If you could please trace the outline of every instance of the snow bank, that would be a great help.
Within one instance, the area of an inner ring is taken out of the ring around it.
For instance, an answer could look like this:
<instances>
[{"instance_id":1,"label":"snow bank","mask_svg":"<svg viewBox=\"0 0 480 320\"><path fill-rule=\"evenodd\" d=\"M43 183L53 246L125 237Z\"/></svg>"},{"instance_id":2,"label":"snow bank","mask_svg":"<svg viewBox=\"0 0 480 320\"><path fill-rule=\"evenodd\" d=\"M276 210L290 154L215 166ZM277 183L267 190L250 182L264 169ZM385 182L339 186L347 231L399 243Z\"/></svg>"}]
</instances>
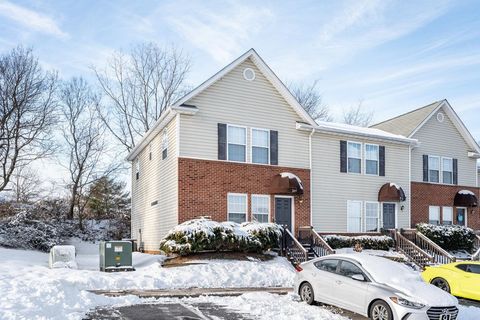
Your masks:
<instances>
[{"instance_id":1,"label":"snow bank","mask_svg":"<svg viewBox=\"0 0 480 320\"><path fill-rule=\"evenodd\" d=\"M85 291L93 289L157 289L203 287L252 287L275 286L292 286L295 273L291 265L286 259L278 257L266 262L252 261L212 260L207 264L198 264L172 268L162 268L161 263L165 257L134 252L133 257L134 272L116 273L105 273L98 271L99 265L98 247L92 243L77 247L77 262L80 269L48 269L48 254L40 252L0 248L0 319L80 319L90 308L103 305L118 305L140 303L145 301L131 296L115 298L95 295ZM97 253L93 252L93 247L97 247Z\"/></svg>"}]
</instances>

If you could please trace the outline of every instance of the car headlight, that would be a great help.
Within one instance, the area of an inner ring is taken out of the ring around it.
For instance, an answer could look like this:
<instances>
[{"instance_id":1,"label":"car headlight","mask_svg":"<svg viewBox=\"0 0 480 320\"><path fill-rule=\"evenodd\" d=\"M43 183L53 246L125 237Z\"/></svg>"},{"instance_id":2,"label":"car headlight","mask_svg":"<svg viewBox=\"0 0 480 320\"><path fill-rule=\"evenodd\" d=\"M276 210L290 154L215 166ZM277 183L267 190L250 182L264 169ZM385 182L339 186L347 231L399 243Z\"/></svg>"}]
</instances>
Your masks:
<instances>
[{"instance_id":1,"label":"car headlight","mask_svg":"<svg viewBox=\"0 0 480 320\"><path fill-rule=\"evenodd\" d=\"M426 306L425 305L420 303L415 302L402 298L394 296L389 298L395 303L408 308L419 309L420 309Z\"/></svg>"}]
</instances>

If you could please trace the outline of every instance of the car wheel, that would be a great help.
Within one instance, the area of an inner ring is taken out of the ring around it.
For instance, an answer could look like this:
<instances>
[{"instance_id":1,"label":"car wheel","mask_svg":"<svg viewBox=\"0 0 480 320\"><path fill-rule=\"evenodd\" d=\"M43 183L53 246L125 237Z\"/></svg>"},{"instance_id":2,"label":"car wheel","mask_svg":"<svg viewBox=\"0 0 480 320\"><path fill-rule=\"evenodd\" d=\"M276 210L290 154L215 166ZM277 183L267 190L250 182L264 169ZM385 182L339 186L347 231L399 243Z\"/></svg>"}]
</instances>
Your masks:
<instances>
[{"instance_id":1,"label":"car wheel","mask_svg":"<svg viewBox=\"0 0 480 320\"><path fill-rule=\"evenodd\" d=\"M450 293L450 287L448 283L445 279L441 278L434 278L431 282L431 284L449 293Z\"/></svg>"},{"instance_id":2,"label":"car wheel","mask_svg":"<svg viewBox=\"0 0 480 320\"><path fill-rule=\"evenodd\" d=\"M393 314L390 307L389 308L388 304L383 301L375 301L371 307L370 312L370 319L375 320L393 320Z\"/></svg>"},{"instance_id":3,"label":"car wheel","mask_svg":"<svg viewBox=\"0 0 480 320\"><path fill-rule=\"evenodd\" d=\"M310 305L314 303L314 292L312 286L307 282L302 284L299 291L300 291L300 296L303 301Z\"/></svg>"}]
</instances>

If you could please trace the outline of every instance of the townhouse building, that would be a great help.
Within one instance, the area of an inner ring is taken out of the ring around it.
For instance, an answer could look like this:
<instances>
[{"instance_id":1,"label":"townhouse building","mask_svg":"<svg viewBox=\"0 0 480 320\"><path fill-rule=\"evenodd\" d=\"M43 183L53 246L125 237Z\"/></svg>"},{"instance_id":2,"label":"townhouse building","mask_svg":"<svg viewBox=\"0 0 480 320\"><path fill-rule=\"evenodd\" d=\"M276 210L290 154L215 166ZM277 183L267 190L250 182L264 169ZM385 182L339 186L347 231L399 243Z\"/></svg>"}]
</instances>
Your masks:
<instances>
[{"instance_id":1,"label":"townhouse building","mask_svg":"<svg viewBox=\"0 0 480 320\"><path fill-rule=\"evenodd\" d=\"M480 229L480 214L478 210L478 200L480 193L478 186L477 170L477 161L480 157L480 148L475 140L447 100L442 100L377 124L373 127L418 140L419 144L411 149L411 188L412 226L421 222L436 224L455 224L467 226L476 229Z\"/></svg>"},{"instance_id":2,"label":"townhouse building","mask_svg":"<svg viewBox=\"0 0 480 320\"><path fill-rule=\"evenodd\" d=\"M156 123L128 155L128 160L132 162L132 235L146 252L156 252L163 236L175 225L199 216L208 216L216 220L242 222L248 221L275 222L286 226L295 233L301 226L312 226L319 232L352 233L378 232L382 229L409 228L414 220L411 205L415 186L411 181L413 150L420 148L418 137L405 135L380 128L363 128L334 123L316 122L309 116L275 74L252 48L165 110ZM456 177L462 181L468 174L462 174ZM456 162L463 168L463 162Z\"/></svg>"}]
</instances>

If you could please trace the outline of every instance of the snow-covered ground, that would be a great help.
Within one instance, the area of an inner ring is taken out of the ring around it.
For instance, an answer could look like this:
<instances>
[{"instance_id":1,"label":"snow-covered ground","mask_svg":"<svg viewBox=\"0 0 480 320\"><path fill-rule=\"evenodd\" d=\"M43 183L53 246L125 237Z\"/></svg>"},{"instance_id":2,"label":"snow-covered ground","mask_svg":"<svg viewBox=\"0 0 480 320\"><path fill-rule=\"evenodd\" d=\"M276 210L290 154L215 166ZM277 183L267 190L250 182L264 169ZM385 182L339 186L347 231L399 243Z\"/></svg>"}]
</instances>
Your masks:
<instances>
[{"instance_id":1,"label":"snow-covered ground","mask_svg":"<svg viewBox=\"0 0 480 320\"><path fill-rule=\"evenodd\" d=\"M35 251L19 250L0 248L0 319L81 319L88 310L97 306L114 305L118 306L141 303L153 303L154 299L142 299L133 296L117 297L106 297L93 294L86 291L92 289L156 289L199 287L253 287L276 286L288 287L293 285L295 271L285 259L277 257L267 262L253 261L210 260L208 264L196 264L171 268L161 268L161 262L164 257L138 253L134 253L133 261L136 272L104 273L98 271L98 246L74 241L77 251L77 261L79 269L48 269L48 254ZM294 295L280 296L269 294L248 293L238 297L212 297L184 298L220 304L244 313L261 316L262 319L316 319L337 320L346 318L334 314L322 307L306 305L297 301ZM477 320L480 313L480 308L461 306L459 320Z\"/></svg>"}]
</instances>

